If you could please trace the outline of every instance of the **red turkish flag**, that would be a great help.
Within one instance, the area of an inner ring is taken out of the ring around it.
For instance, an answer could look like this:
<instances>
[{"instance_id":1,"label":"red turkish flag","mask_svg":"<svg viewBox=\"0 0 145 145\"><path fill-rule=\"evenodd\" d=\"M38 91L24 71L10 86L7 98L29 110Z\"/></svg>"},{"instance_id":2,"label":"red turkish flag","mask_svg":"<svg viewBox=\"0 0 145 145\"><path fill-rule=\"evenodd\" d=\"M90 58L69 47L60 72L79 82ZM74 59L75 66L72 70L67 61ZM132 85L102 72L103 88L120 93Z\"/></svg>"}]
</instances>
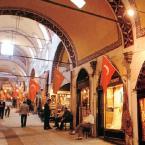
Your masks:
<instances>
[{"instance_id":1,"label":"red turkish flag","mask_svg":"<svg viewBox=\"0 0 145 145\"><path fill-rule=\"evenodd\" d=\"M55 69L54 72L53 86L53 93L56 94L60 87L64 79L64 76L58 71L60 70Z\"/></svg>"},{"instance_id":2,"label":"red turkish flag","mask_svg":"<svg viewBox=\"0 0 145 145\"><path fill-rule=\"evenodd\" d=\"M111 79L111 78L115 71L116 70L115 67L114 67L106 56L103 56L102 65L102 71L101 78L100 82L103 88L104 93L106 93L107 87Z\"/></svg>"},{"instance_id":3,"label":"red turkish flag","mask_svg":"<svg viewBox=\"0 0 145 145\"><path fill-rule=\"evenodd\" d=\"M29 90L29 97L31 100L33 102L35 98L36 94L37 93L39 89L39 85L37 81L34 79L30 79Z\"/></svg>"}]
</instances>

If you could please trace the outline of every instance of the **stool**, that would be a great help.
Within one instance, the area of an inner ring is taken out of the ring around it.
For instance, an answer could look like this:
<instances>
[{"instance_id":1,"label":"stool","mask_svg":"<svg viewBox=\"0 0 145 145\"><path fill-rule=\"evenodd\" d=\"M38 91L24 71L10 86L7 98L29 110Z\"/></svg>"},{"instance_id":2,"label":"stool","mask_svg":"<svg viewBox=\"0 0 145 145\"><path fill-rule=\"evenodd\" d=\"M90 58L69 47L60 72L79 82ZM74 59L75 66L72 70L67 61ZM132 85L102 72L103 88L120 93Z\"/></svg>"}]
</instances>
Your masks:
<instances>
[{"instance_id":1,"label":"stool","mask_svg":"<svg viewBox=\"0 0 145 145\"><path fill-rule=\"evenodd\" d=\"M88 137L91 133L92 129L91 125L90 127L84 127L82 131L83 131L83 136L86 136L87 139Z\"/></svg>"}]
</instances>

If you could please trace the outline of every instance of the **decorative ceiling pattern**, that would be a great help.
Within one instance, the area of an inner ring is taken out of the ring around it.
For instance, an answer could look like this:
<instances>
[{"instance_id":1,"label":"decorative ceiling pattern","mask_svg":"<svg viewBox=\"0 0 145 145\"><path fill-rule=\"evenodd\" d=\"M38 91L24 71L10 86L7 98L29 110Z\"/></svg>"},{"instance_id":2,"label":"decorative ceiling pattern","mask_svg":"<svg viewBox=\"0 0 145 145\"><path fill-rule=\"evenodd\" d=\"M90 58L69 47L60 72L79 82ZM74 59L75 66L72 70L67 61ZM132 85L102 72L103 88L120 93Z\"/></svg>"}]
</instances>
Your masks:
<instances>
[{"instance_id":1,"label":"decorative ceiling pattern","mask_svg":"<svg viewBox=\"0 0 145 145\"><path fill-rule=\"evenodd\" d=\"M126 10L124 5L122 1L123 0L108 0L108 1L110 4L112 8L113 9L118 21L118 25L119 24L122 31L124 46L125 48L130 46L134 44L133 36L132 25L132 24L129 18L124 16Z\"/></svg>"}]
</instances>

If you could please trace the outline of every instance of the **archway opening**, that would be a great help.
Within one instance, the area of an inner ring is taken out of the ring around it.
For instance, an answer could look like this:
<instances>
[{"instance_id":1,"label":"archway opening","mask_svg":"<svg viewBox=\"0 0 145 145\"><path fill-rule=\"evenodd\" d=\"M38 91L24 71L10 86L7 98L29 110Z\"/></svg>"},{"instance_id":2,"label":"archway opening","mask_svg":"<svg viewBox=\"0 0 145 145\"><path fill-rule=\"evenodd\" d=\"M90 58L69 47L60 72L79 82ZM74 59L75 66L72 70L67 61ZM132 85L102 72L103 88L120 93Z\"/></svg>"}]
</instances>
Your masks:
<instances>
[{"instance_id":1,"label":"archway opening","mask_svg":"<svg viewBox=\"0 0 145 145\"><path fill-rule=\"evenodd\" d=\"M76 83L77 89L77 98L76 96L77 101L76 104L77 102L76 111L76 125L77 125L82 121L83 117L86 113L87 109L90 109L90 91L89 76L86 70L85 69L81 69L78 75Z\"/></svg>"},{"instance_id":2,"label":"archway opening","mask_svg":"<svg viewBox=\"0 0 145 145\"><path fill-rule=\"evenodd\" d=\"M141 69L138 77L136 86L137 94L137 103L138 119L138 129L139 143L140 145L145 144L145 62L144 62Z\"/></svg>"},{"instance_id":3,"label":"archway opening","mask_svg":"<svg viewBox=\"0 0 145 145\"><path fill-rule=\"evenodd\" d=\"M110 81L108 87L107 85L107 90L106 94L103 93L103 89L100 85L97 89L98 97L98 104L97 108L98 112L98 119L97 117L98 122L97 127L98 125L97 131L99 136L103 136L109 139L111 139L113 138L117 140L124 140L124 133L122 130L122 119L123 101L123 83L121 77L118 73L119 72L115 72L112 77Z\"/></svg>"}]
</instances>

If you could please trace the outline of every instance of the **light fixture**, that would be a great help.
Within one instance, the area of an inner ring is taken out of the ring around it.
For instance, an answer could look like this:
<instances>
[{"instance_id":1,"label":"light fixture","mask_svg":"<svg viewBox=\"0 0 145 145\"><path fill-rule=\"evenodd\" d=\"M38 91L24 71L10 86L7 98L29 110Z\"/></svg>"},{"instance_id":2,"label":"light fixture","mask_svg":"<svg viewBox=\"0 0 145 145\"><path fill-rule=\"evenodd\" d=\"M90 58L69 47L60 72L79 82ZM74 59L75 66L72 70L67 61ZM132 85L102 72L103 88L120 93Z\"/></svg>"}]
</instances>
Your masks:
<instances>
[{"instance_id":1,"label":"light fixture","mask_svg":"<svg viewBox=\"0 0 145 145\"><path fill-rule=\"evenodd\" d=\"M128 16L133 17L135 14L135 10L131 8L127 10L127 12Z\"/></svg>"},{"instance_id":2,"label":"light fixture","mask_svg":"<svg viewBox=\"0 0 145 145\"><path fill-rule=\"evenodd\" d=\"M75 4L78 8L82 8L86 3L85 0L70 0L71 2Z\"/></svg>"},{"instance_id":3,"label":"light fixture","mask_svg":"<svg viewBox=\"0 0 145 145\"><path fill-rule=\"evenodd\" d=\"M13 53L14 46L10 41L6 40L3 42L2 41L1 48L1 54L4 55L11 55L12 57Z\"/></svg>"}]
</instances>

